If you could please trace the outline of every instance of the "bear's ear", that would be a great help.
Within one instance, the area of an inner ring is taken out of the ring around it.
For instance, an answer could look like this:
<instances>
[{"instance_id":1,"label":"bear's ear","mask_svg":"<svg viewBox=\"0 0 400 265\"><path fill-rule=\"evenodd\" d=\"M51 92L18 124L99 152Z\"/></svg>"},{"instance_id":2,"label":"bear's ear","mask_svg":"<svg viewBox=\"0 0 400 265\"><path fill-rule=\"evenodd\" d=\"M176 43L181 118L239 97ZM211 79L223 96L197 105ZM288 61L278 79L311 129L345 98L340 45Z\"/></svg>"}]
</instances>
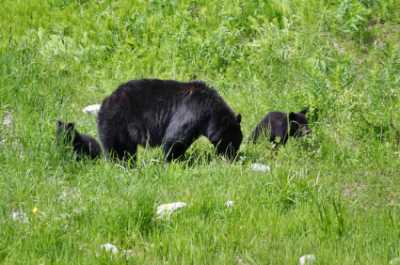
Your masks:
<instances>
[{"instance_id":1,"label":"bear's ear","mask_svg":"<svg viewBox=\"0 0 400 265\"><path fill-rule=\"evenodd\" d=\"M241 114L239 114L236 116L236 120L239 125L241 122L241 118L242 120Z\"/></svg>"},{"instance_id":2,"label":"bear's ear","mask_svg":"<svg viewBox=\"0 0 400 265\"><path fill-rule=\"evenodd\" d=\"M308 112L309 112L309 107L305 107L299 112L305 114Z\"/></svg>"},{"instance_id":3,"label":"bear's ear","mask_svg":"<svg viewBox=\"0 0 400 265\"><path fill-rule=\"evenodd\" d=\"M295 113L294 112L290 112L288 116L289 120L290 121L295 120Z\"/></svg>"}]
</instances>

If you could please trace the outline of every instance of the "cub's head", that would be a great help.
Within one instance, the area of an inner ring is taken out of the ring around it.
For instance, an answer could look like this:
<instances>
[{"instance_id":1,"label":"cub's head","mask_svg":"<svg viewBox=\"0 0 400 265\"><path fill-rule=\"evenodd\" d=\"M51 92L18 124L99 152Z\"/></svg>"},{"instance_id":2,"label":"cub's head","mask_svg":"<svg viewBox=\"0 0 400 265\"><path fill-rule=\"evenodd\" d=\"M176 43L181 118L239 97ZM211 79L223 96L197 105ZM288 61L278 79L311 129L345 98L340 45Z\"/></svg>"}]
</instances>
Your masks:
<instances>
[{"instance_id":1,"label":"cub's head","mask_svg":"<svg viewBox=\"0 0 400 265\"><path fill-rule=\"evenodd\" d=\"M56 123L56 140L58 144L67 144L72 142L75 137L76 133L75 127L74 123L66 123L62 121L58 120Z\"/></svg>"},{"instance_id":2,"label":"cub's head","mask_svg":"<svg viewBox=\"0 0 400 265\"><path fill-rule=\"evenodd\" d=\"M307 111L308 113L308 108L304 108L302 111L298 112L290 112L288 116L289 121L290 125L290 130L289 134L290 136L299 137L307 135L307 134L311 133L311 129L308 126L308 121L306 115Z\"/></svg>"}]
</instances>

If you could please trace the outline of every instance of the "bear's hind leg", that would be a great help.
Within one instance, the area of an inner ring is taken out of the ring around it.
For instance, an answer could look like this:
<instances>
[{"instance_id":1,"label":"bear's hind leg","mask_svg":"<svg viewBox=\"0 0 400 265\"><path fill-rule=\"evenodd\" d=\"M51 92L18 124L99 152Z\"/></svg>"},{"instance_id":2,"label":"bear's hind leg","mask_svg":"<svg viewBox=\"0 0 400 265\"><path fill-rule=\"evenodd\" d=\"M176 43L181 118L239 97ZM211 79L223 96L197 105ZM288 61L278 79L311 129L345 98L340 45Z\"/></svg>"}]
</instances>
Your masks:
<instances>
[{"instance_id":1,"label":"bear's hind leg","mask_svg":"<svg viewBox=\"0 0 400 265\"><path fill-rule=\"evenodd\" d=\"M132 142L127 139L125 140L127 141L119 141L107 142L103 143L104 149L104 154L105 152L107 158L112 160L115 159L122 161L128 161L130 158L134 163L136 159L137 145L137 144Z\"/></svg>"}]
</instances>

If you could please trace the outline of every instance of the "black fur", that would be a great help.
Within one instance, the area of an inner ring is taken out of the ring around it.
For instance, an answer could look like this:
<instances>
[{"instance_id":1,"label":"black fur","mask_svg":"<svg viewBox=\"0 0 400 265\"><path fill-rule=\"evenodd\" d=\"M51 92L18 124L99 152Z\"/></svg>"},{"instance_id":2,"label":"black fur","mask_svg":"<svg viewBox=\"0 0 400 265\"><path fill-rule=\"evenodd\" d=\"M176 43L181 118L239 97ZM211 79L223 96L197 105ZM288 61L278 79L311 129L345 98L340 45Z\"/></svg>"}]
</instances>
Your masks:
<instances>
[{"instance_id":1,"label":"black fur","mask_svg":"<svg viewBox=\"0 0 400 265\"><path fill-rule=\"evenodd\" d=\"M78 160L85 156L93 159L97 158L101 156L101 148L97 140L90 136L89 135L81 134L75 129L74 123L65 123L61 121L57 121L56 134L57 144L72 145L73 150L76 154Z\"/></svg>"},{"instance_id":2,"label":"black fur","mask_svg":"<svg viewBox=\"0 0 400 265\"><path fill-rule=\"evenodd\" d=\"M186 82L181 82L170 80L144 79L130 81L121 85L108 97L104 100L98 115L98 129L102 145L106 154L111 153L120 159L125 160L130 156L135 157L138 145L147 146L163 146L164 155L167 161L180 157L199 136L206 136L216 148L217 153L233 158L235 157L242 140L242 134L240 126L241 115L236 115L214 89L210 88L204 83L200 81Z\"/></svg>"},{"instance_id":3,"label":"black fur","mask_svg":"<svg viewBox=\"0 0 400 265\"><path fill-rule=\"evenodd\" d=\"M269 112L259 123L253 131L250 139L255 143L260 136L265 136L269 137L270 142L278 143L276 138L280 139L279 143L284 144L287 142L289 136L294 137L300 137L305 135L311 132L308 126L308 122L306 116L308 109L306 108L301 111L296 113L291 111L289 114L282 112Z\"/></svg>"}]
</instances>

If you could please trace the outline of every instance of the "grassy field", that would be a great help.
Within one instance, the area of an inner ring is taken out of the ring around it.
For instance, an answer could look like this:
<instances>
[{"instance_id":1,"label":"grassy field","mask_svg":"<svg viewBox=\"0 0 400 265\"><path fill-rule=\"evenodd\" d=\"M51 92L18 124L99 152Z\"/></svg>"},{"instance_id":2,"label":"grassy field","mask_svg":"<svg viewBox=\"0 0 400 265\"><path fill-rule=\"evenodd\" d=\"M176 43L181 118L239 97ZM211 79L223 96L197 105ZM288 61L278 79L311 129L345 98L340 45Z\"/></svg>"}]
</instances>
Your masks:
<instances>
[{"instance_id":1,"label":"grassy field","mask_svg":"<svg viewBox=\"0 0 400 265\"><path fill-rule=\"evenodd\" d=\"M7 264L283 264L297 264L300 256L313 253L318 264L387 264L400 254L400 0L304 0L236 1L219 0L197 1L167 1L3 0L0 6L0 212L0 264ZM60 119L76 122L79 131L97 136L95 118L81 112L86 105L98 103L125 80L151 77L182 80L201 79L215 87L235 111L243 114L242 129L246 138L265 113L272 110L297 111L306 105L320 114L310 116L311 137L291 141L274 154L269 143L253 145L243 142L238 161L229 163L216 156L210 143L201 138L189 149L186 161L163 164L161 149L140 150L136 169L128 169L104 160L75 162L70 155L62 153L55 145L55 120ZM158 204L185 201L188 206L163 221L155 217ZM251 171L251 164L256 162L269 165L272 171L265 173ZM117 246L121 252L113 254L100 249L105 242ZM226 200L234 200L234 207L225 207ZM126 256L122 250L131 250Z\"/></svg>"}]
</instances>

